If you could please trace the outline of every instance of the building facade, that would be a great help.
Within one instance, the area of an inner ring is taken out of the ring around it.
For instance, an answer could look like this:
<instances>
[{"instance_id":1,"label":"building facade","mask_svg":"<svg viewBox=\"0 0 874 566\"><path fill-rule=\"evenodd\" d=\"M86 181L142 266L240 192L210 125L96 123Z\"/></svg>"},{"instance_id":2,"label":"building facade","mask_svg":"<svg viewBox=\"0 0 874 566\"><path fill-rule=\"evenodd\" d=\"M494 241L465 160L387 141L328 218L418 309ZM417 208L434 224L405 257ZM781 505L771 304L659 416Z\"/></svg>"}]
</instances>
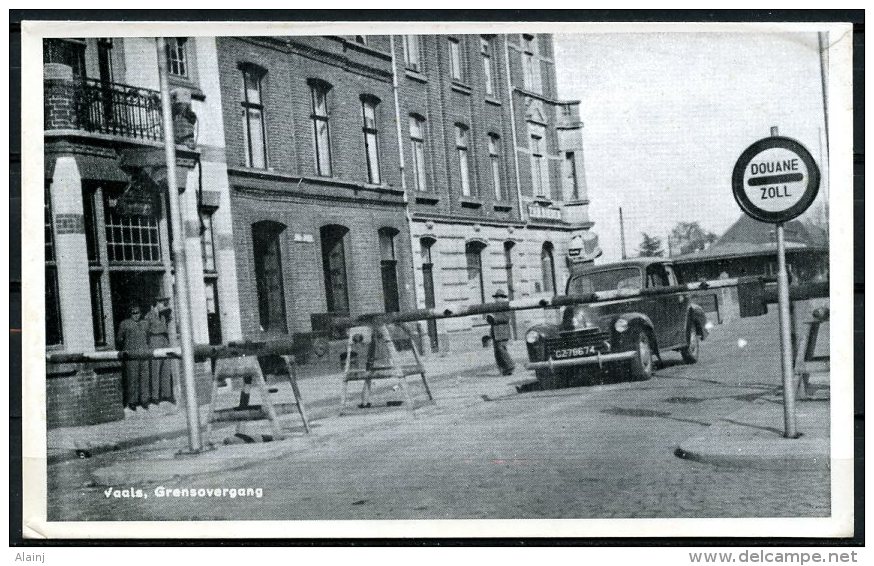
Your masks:
<instances>
[{"instance_id":1,"label":"building facade","mask_svg":"<svg viewBox=\"0 0 874 566\"><path fill-rule=\"evenodd\" d=\"M243 335L256 339L278 334L301 335L320 329L326 315L356 315L371 312L408 310L414 306L409 228L399 159L390 39L386 37L308 37L217 38L227 154L227 173L230 180Z\"/></svg>"},{"instance_id":2,"label":"building facade","mask_svg":"<svg viewBox=\"0 0 874 566\"><path fill-rule=\"evenodd\" d=\"M508 35L236 37L169 39L166 55L173 99L177 176L182 193L186 255L196 343L218 343L236 339L305 338L326 330L330 317L483 303L501 289L513 299L561 294L567 276L566 257L571 244L590 234L578 103L557 98L551 36L520 34ZM45 44L46 348L70 352L117 348L115 337L131 304L147 310L156 298L173 296L173 275L167 207L152 177L164 159L156 41L148 38L47 40ZM109 363L84 366L52 364L48 378L49 426L99 422L123 417L121 365ZM420 325L433 351L470 347L488 332L483 319L470 317ZM528 310L512 318L515 333L549 314ZM200 367L198 386L202 401L209 394L207 368Z\"/></svg>"},{"instance_id":3,"label":"building facade","mask_svg":"<svg viewBox=\"0 0 874 566\"><path fill-rule=\"evenodd\" d=\"M497 290L506 291L510 298L549 296L562 292L567 276L566 254L573 238L590 229L578 102L557 99L552 37L548 35L515 34L511 35L464 35L394 36L393 54L396 62L405 185L408 197L418 307L455 307L489 301ZM482 317L467 317L426 324L432 349L468 347L488 332ZM551 314L525 310L513 316L512 325L515 333Z\"/></svg>"},{"instance_id":4,"label":"building facade","mask_svg":"<svg viewBox=\"0 0 874 566\"><path fill-rule=\"evenodd\" d=\"M147 312L157 298L174 295L167 206L156 191L150 191L143 176L147 168L163 160L164 142L158 86L158 57L154 39L136 38L47 39L44 45L45 233L46 319L47 350L77 352L115 348L118 329L133 304ZM169 39L168 60L177 126L177 179L182 190L187 266L195 340L200 343L230 341L241 337L232 230L215 43L213 38ZM101 422L123 417L121 363L49 365L47 378L48 424L54 426Z\"/></svg>"}]
</instances>

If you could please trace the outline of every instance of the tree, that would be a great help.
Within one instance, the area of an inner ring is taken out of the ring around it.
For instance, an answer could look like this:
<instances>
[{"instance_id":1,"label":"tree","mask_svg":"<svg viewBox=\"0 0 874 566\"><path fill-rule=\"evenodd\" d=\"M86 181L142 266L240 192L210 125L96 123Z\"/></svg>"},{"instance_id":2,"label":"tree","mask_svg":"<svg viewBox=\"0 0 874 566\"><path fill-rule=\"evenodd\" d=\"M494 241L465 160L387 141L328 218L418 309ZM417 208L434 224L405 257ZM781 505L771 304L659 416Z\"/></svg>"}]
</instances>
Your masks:
<instances>
[{"instance_id":1,"label":"tree","mask_svg":"<svg viewBox=\"0 0 874 566\"><path fill-rule=\"evenodd\" d=\"M671 245L677 254L684 254L706 249L712 243L717 240L716 234L705 230L700 226L698 222L679 222L672 230L669 236Z\"/></svg>"},{"instance_id":2,"label":"tree","mask_svg":"<svg viewBox=\"0 0 874 566\"><path fill-rule=\"evenodd\" d=\"M664 255L664 251L662 248L662 242L660 238L654 236L650 236L646 233L642 233L643 238L638 249L638 255L641 257L660 257Z\"/></svg>"}]
</instances>

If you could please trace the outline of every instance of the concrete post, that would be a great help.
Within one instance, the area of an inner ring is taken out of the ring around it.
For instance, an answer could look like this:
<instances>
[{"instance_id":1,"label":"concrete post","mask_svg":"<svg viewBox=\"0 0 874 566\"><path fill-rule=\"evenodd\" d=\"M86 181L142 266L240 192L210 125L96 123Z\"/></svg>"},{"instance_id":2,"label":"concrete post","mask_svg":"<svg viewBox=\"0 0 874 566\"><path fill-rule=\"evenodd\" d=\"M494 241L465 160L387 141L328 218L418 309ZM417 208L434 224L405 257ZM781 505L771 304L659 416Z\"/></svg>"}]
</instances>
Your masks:
<instances>
[{"instance_id":1,"label":"concrete post","mask_svg":"<svg viewBox=\"0 0 874 566\"><path fill-rule=\"evenodd\" d=\"M88 260L85 233L81 178L75 159L71 156L57 157L50 189L55 239L55 257L57 272L64 348L69 351L92 350L94 346Z\"/></svg>"}]
</instances>

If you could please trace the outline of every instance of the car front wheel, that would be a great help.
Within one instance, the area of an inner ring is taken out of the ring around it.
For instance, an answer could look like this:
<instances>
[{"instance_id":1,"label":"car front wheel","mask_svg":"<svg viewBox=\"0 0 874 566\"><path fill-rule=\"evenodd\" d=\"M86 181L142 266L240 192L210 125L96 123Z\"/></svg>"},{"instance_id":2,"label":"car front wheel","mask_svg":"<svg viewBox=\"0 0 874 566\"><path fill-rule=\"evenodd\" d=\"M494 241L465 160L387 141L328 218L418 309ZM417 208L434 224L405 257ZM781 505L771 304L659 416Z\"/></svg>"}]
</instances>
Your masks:
<instances>
[{"instance_id":1,"label":"car front wheel","mask_svg":"<svg viewBox=\"0 0 874 566\"><path fill-rule=\"evenodd\" d=\"M654 370L652 347L650 338L647 332L643 330L639 330L636 337L635 343L635 356L632 358L630 366L631 374L632 379L641 381L651 379Z\"/></svg>"},{"instance_id":2,"label":"car front wheel","mask_svg":"<svg viewBox=\"0 0 874 566\"><path fill-rule=\"evenodd\" d=\"M694 324L690 323L687 327L687 346L680 349L680 352L684 361L688 364L693 364L698 361L700 345L700 337Z\"/></svg>"}]
</instances>

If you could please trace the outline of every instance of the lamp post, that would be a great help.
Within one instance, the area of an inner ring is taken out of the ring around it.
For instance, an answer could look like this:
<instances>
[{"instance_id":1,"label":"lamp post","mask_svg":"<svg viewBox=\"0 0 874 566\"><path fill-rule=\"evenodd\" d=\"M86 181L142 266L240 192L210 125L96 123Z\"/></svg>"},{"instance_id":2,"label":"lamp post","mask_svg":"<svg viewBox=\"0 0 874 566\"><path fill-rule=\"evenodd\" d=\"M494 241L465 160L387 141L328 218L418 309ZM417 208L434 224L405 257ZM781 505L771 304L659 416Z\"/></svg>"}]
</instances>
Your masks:
<instances>
[{"instance_id":1,"label":"lamp post","mask_svg":"<svg viewBox=\"0 0 874 566\"><path fill-rule=\"evenodd\" d=\"M199 408L196 395L194 373L194 350L192 317L188 296L188 278L181 205L176 175L176 158L175 137L168 79L169 71L165 38L157 37L156 41L164 137L164 143L167 173L167 185L172 238L170 243L174 268L174 293L178 315L183 385L189 436L189 448L191 453L197 453L203 450L200 426Z\"/></svg>"}]
</instances>

